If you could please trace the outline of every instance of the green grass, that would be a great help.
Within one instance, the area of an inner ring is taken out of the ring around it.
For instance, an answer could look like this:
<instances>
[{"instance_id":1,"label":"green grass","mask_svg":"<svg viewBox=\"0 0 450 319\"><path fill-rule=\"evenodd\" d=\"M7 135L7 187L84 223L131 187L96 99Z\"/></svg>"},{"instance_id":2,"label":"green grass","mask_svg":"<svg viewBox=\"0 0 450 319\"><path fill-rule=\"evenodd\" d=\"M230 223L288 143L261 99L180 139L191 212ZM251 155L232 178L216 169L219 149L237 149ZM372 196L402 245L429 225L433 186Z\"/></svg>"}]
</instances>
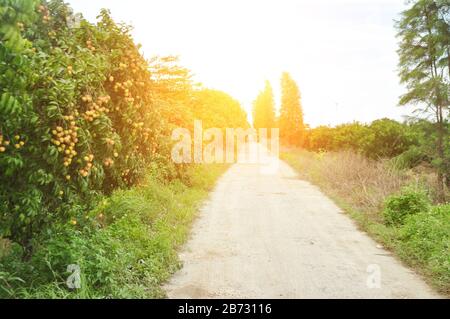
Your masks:
<instances>
[{"instance_id":1,"label":"green grass","mask_svg":"<svg viewBox=\"0 0 450 319\"><path fill-rule=\"evenodd\" d=\"M419 273L442 294L450 297L450 204L430 206L425 203L423 186L426 193L432 194L429 184L422 185L412 182L420 180L420 176L411 177L409 173L401 171L384 173L380 168L380 163L370 162L360 166L355 165L356 161L347 162L347 155L343 156L337 154L316 154L299 150L287 150L280 155L286 161L298 172L301 177L315 184L355 220L359 228L367 233L394 253L407 265L413 268ZM377 201L371 201L368 197L372 194L376 194ZM392 223L392 215L396 218L402 222ZM383 182L373 181L376 179L393 179Z\"/></svg>"},{"instance_id":2,"label":"green grass","mask_svg":"<svg viewBox=\"0 0 450 319\"><path fill-rule=\"evenodd\" d=\"M161 298L165 296L160 286L180 267L177 250L186 239L192 222L200 205L208 194L217 179L228 168L222 164L190 167L185 181L175 180L171 182L164 182L151 173L140 187L117 191L101 202L95 210L88 213L84 220L78 220L77 225L66 225L55 228L45 238L40 238L32 258L26 262L22 260L19 246L11 245L0 261L0 296L4 298ZM66 267L71 264L78 264L81 270L81 289L69 290L64 282L69 275Z\"/></svg>"}]
</instances>

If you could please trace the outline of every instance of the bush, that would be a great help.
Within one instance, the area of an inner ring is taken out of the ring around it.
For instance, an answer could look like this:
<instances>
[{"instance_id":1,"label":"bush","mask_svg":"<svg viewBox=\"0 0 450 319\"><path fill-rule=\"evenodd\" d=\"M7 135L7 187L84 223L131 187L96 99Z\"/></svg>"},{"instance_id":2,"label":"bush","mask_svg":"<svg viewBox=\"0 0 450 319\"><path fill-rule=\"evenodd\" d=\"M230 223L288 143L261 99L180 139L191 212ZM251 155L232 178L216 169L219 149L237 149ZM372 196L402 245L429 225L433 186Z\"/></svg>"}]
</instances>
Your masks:
<instances>
[{"instance_id":1,"label":"bush","mask_svg":"<svg viewBox=\"0 0 450 319\"><path fill-rule=\"evenodd\" d=\"M206 120L205 128L213 124L222 127L240 126L247 120L239 103L223 92L194 89L189 70L180 67L175 57L157 58L146 61L131 36L131 27L113 22L108 11L102 10L97 24L92 24L73 12L62 0L0 0L0 137L0 236L21 244L27 259L33 254L33 240L54 226L74 223L84 218L83 214L93 208L102 197L118 189L126 189L139 183L150 164L165 172L163 179L172 180L185 174L185 166L175 166L170 159L172 127L179 126L189 128L193 122L194 110L199 109L205 111L199 117ZM213 102L221 107L213 110L209 106Z\"/></svg>"},{"instance_id":2,"label":"bush","mask_svg":"<svg viewBox=\"0 0 450 319\"><path fill-rule=\"evenodd\" d=\"M410 133L407 125L388 119L380 119L382 120L377 120L371 123L369 127L369 135L364 139L363 151L367 157L376 159L379 158L391 158L399 155L407 150L414 144L414 138Z\"/></svg>"},{"instance_id":3,"label":"bush","mask_svg":"<svg viewBox=\"0 0 450 319\"><path fill-rule=\"evenodd\" d=\"M428 272L432 273L436 284L449 294L450 292L450 241L449 237L450 231L450 204L433 207L430 211L416 214L406 218L400 232L399 251L401 255L405 256L408 260L412 260L415 265L419 264L425 268Z\"/></svg>"},{"instance_id":4,"label":"bush","mask_svg":"<svg viewBox=\"0 0 450 319\"><path fill-rule=\"evenodd\" d=\"M226 169L225 165L195 166L190 168L189 174L191 178L189 185L176 180L169 182L161 181L151 173L144 185L128 190L117 190L75 225L54 225L46 234L36 238L35 251L30 260L23 260L21 246L14 243L0 260L0 297L29 298L151 298L164 296L160 286L179 266L177 249L187 236L190 223L194 217L199 202L206 194L217 178ZM81 273L81 289L69 290L66 285L66 279L71 274L67 272L67 266L72 264L79 265Z\"/></svg>"},{"instance_id":5,"label":"bush","mask_svg":"<svg viewBox=\"0 0 450 319\"><path fill-rule=\"evenodd\" d=\"M421 162L429 160L428 159L428 158L421 149L415 146L412 146L411 148L399 155L393 158L392 161L394 166L399 169L408 169L413 168L420 164Z\"/></svg>"},{"instance_id":6,"label":"bush","mask_svg":"<svg viewBox=\"0 0 450 319\"><path fill-rule=\"evenodd\" d=\"M0 38L7 37L10 33L9 29L15 30L18 41L0 42L0 187L0 236L20 243L30 257L32 250L32 239L53 225L68 223L82 211L87 211L95 205L98 195L112 192L115 188L134 185L144 175L146 166L157 157L165 157L167 163L170 152L163 152L165 142L161 136L168 129L159 119L160 109L149 93L153 85L147 64L131 38L129 28L115 24L106 11L102 11L100 23L96 26L76 17L67 5L60 0L46 1L13 1L0 0L0 17L11 23L7 29L0 27Z\"/></svg>"},{"instance_id":7,"label":"bush","mask_svg":"<svg viewBox=\"0 0 450 319\"><path fill-rule=\"evenodd\" d=\"M288 161L299 173L301 177L311 181L319 186L328 194L357 221L359 226L377 239L381 241L386 248L394 250L403 261L418 270L428 278L440 292L450 296L450 205L432 207L428 195L432 195L436 186L435 179L430 179L421 172L394 169L391 161L375 161L365 159L362 155L349 152L330 152L319 154L312 153L302 150L289 150L289 153L282 154L282 158ZM416 188L426 189L427 193Z\"/></svg>"},{"instance_id":8,"label":"bush","mask_svg":"<svg viewBox=\"0 0 450 319\"><path fill-rule=\"evenodd\" d=\"M430 201L426 193L422 191L415 190L411 188L404 188L399 195L392 195L387 198L385 202L384 217L385 223L388 225L402 225L406 216L420 213L429 211L430 205Z\"/></svg>"}]
</instances>

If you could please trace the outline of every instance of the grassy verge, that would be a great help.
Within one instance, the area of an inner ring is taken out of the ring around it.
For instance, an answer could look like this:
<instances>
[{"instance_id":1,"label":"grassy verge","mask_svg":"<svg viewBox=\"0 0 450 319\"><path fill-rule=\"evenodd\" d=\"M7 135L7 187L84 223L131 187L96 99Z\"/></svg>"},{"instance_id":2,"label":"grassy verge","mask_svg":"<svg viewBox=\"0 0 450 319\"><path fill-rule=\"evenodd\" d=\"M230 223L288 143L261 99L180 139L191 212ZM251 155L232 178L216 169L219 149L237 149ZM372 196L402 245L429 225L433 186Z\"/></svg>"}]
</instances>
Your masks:
<instances>
[{"instance_id":1,"label":"grassy verge","mask_svg":"<svg viewBox=\"0 0 450 319\"><path fill-rule=\"evenodd\" d=\"M180 267L176 249L186 240L191 224L199 205L205 198L217 179L228 168L223 165L192 166L187 174L189 178L183 182L179 180L164 182L157 178L157 174L150 173L142 185L133 189L117 191L103 200L99 206L81 221L53 229L45 238L39 238L39 244L30 260L25 261L21 259L20 247L6 242L0 242L0 297L7 298L157 298L164 297L164 293L159 286ZM70 273L66 268L72 264L80 266L81 288L72 290L67 288L66 281Z\"/></svg>"},{"instance_id":2,"label":"grassy verge","mask_svg":"<svg viewBox=\"0 0 450 319\"><path fill-rule=\"evenodd\" d=\"M357 225L398 256L406 264L413 268L419 273L442 294L450 296L450 205L433 205L434 192L434 177L432 173L424 169L420 171L402 170L396 169L389 161L372 161L352 152L322 153L318 154L296 149L285 149L280 156L293 167L301 177L317 185L357 222Z\"/></svg>"}]
</instances>

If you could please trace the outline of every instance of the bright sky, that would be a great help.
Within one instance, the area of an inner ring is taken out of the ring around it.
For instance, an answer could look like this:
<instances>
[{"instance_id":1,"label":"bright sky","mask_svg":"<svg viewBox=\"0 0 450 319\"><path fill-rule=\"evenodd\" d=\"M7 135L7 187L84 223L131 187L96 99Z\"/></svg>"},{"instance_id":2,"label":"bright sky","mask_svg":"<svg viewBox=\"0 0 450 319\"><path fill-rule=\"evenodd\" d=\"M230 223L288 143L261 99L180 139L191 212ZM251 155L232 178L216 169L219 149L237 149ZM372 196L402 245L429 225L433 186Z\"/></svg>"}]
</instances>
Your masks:
<instances>
[{"instance_id":1,"label":"bright sky","mask_svg":"<svg viewBox=\"0 0 450 319\"><path fill-rule=\"evenodd\" d=\"M271 81L278 103L280 75L284 71L289 71L300 87L306 122L313 126L355 121L367 122L384 117L402 119L402 115L410 113L408 108L398 107L398 98L405 90L400 86L397 74L397 42L393 21L405 7L403 0L175 0L67 0L77 12L81 12L89 21L94 21L101 8L109 8L115 20L134 25L134 39L142 44L144 53L148 57L155 55L179 55L182 64L193 71L196 80L209 87L223 90L241 101L244 108L251 114L251 104L267 79Z\"/></svg>"}]
</instances>

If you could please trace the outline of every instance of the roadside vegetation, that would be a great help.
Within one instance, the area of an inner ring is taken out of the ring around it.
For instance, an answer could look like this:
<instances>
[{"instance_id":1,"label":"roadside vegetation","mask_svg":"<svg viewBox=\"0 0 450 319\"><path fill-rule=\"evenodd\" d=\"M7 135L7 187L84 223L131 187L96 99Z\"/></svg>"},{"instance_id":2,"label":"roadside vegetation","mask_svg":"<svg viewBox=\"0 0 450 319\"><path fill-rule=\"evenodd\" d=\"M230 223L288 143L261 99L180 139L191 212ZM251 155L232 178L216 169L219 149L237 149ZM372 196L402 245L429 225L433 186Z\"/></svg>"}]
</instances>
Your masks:
<instances>
[{"instance_id":1,"label":"roadside vegetation","mask_svg":"<svg viewBox=\"0 0 450 319\"><path fill-rule=\"evenodd\" d=\"M359 226L397 254L402 260L422 274L443 294L450 295L450 117L449 109L450 65L450 27L448 19L450 8L448 1L432 0L410 1L410 7L402 13L396 25L398 30L400 63L399 68L400 81L405 84L407 91L399 100L399 104L414 108L416 116L401 122L390 119L380 119L368 124L355 122L332 127L326 126L311 128L304 124L299 90L286 73L281 80L282 93L280 119L273 119L274 104L269 83L255 102L254 112L259 112L258 120L268 114L266 122L277 122L280 129L281 142L285 146L281 156L296 169L302 177L317 185L358 222Z\"/></svg>"},{"instance_id":2,"label":"roadside vegetation","mask_svg":"<svg viewBox=\"0 0 450 319\"><path fill-rule=\"evenodd\" d=\"M436 188L436 174L428 167L420 167L400 169L395 165L395 160L374 160L350 150L343 151L317 152L295 149L284 149L281 156L285 160L298 172L300 177L310 181L318 186L355 220L361 229L367 232L386 247L394 252L407 264L423 275L443 294L450 295L450 204L440 204L435 200Z\"/></svg>"},{"instance_id":3,"label":"roadside vegetation","mask_svg":"<svg viewBox=\"0 0 450 319\"><path fill-rule=\"evenodd\" d=\"M211 189L216 179L226 170L227 166L218 164L205 166L201 165L189 168L189 177L186 181L176 180L168 182L158 177L158 172L149 171L142 185L128 189L114 191L112 195L104 198L93 210L86 212L84 220L80 220L76 225L58 224L53 227L51 233L39 237L36 241L33 254L28 261L22 260L23 249L18 243L4 242L2 250L2 262L0 270L0 296L7 298L160 298L166 296L160 286L181 266L178 257L178 249L188 235L191 223L201 203ZM79 289L69 289L66 282L73 273L67 270L69 265L76 265L80 271Z\"/></svg>"},{"instance_id":4,"label":"roadside vegetation","mask_svg":"<svg viewBox=\"0 0 450 319\"><path fill-rule=\"evenodd\" d=\"M107 10L101 11L95 24L89 22L60 0L0 0L0 298L163 298L160 286L179 266L176 250L185 239L198 206L227 166L218 164L203 166L186 163L175 165L171 158L172 129L182 127L192 131L194 120L201 120L204 128L248 128L247 118L238 101L226 93L206 88L192 80L190 71L179 64L177 58L156 56L146 59L131 36L131 26L114 22ZM450 126L449 122L450 50L449 3L444 0L416 0L402 15L397 25L400 44L400 80L407 86L407 93L400 99L399 104L414 107L419 115L402 123L386 118L369 124L357 123L311 128L304 122L300 89L288 73L282 75L281 84L282 92L280 114L277 118L271 85L268 81L253 105L253 127L258 128L280 127L280 139L285 148L283 156L303 177L318 185L357 220L358 224L427 278L442 293L450 295ZM80 288L72 289L66 283L78 269L80 275Z\"/></svg>"},{"instance_id":5,"label":"roadside vegetation","mask_svg":"<svg viewBox=\"0 0 450 319\"><path fill-rule=\"evenodd\" d=\"M198 204L225 167L216 166L199 167L188 164L176 165L171 161L171 131L177 127L192 129L194 119L202 120L204 127L247 127L246 115L237 101L224 92L208 89L192 81L190 71L180 65L175 57L154 57L145 59L130 35L131 27L114 22L107 10L100 11L97 24L90 23L60 0L0 0L0 297L12 298L27 297L161 297L158 286L178 265L175 249L181 243ZM68 288L65 281L73 272L68 265L79 265L81 277L81 288L75 291Z\"/></svg>"}]
</instances>

